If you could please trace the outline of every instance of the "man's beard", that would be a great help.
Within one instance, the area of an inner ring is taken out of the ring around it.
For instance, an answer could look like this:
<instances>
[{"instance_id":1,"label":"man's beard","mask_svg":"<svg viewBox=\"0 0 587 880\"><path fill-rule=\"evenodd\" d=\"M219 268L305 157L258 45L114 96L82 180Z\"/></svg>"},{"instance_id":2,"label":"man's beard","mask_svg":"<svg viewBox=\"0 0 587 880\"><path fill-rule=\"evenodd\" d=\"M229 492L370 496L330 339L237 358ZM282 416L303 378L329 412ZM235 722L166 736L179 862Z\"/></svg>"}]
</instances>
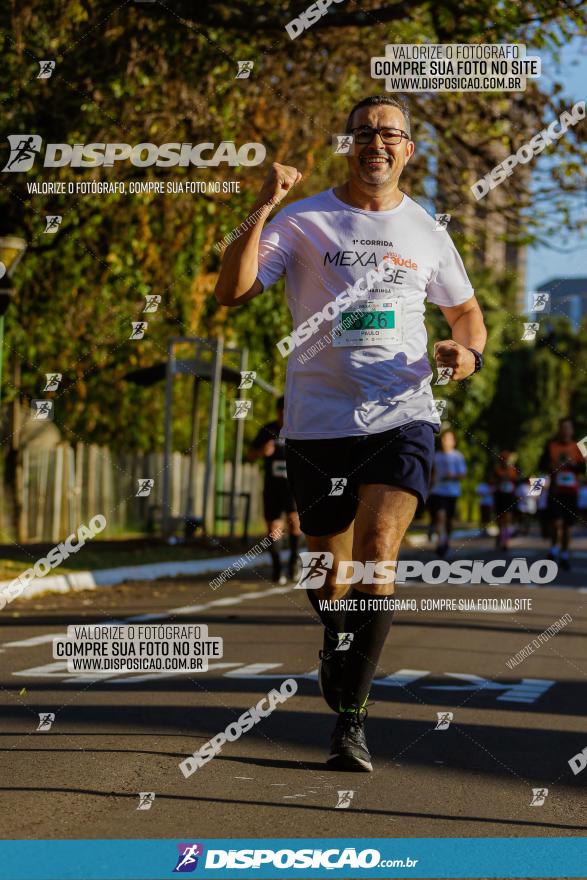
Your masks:
<instances>
[{"instance_id":1,"label":"man's beard","mask_svg":"<svg viewBox=\"0 0 587 880\"><path fill-rule=\"evenodd\" d=\"M394 164L387 154L379 153L374 153L359 158L359 175L364 182L374 186L380 186L388 183L392 181L393 177Z\"/></svg>"}]
</instances>

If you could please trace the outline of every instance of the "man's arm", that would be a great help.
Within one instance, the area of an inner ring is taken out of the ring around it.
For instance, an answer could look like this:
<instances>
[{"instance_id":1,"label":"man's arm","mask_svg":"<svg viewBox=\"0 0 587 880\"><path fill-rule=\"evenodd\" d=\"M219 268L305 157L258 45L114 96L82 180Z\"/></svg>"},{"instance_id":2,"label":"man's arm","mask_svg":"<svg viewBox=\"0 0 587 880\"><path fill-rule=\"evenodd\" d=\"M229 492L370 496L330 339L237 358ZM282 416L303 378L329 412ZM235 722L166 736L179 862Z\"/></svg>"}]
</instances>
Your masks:
<instances>
[{"instance_id":1,"label":"man's arm","mask_svg":"<svg viewBox=\"0 0 587 880\"><path fill-rule=\"evenodd\" d=\"M281 202L294 185L300 180L302 175L294 168L273 163L249 217L239 228L240 236L228 246L224 254L215 291L216 298L221 305L230 306L241 305L263 292L263 287L257 278L259 245L262 230L273 207Z\"/></svg>"},{"instance_id":2,"label":"man's arm","mask_svg":"<svg viewBox=\"0 0 587 880\"><path fill-rule=\"evenodd\" d=\"M475 357L469 349L472 348L482 353L486 344L487 334L481 310L475 296L459 305L451 307L439 306L452 331L452 339L436 342L434 348L434 355L437 367L449 366L453 368L452 381L459 381L466 378L474 372L475 366Z\"/></svg>"},{"instance_id":3,"label":"man's arm","mask_svg":"<svg viewBox=\"0 0 587 880\"><path fill-rule=\"evenodd\" d=\"M275 444L271 433L266 426L262 426L251 444L247 454L247 461L254 462L262 458L273 455L275 451Z\"/></svg>"},{"instance_id":4,"label":"man's arm","mask_svg":"<svg viewBox=\"0 0 587 880\"><path fill-rule=\"evenodd\" d=\"M262 446L256 446L252 445L247 454L247 461L252 462L259 460L257 459L268 457L274 454L275 450L275 442L271 439L267 439Z\"/></svg>"}]
</instances>

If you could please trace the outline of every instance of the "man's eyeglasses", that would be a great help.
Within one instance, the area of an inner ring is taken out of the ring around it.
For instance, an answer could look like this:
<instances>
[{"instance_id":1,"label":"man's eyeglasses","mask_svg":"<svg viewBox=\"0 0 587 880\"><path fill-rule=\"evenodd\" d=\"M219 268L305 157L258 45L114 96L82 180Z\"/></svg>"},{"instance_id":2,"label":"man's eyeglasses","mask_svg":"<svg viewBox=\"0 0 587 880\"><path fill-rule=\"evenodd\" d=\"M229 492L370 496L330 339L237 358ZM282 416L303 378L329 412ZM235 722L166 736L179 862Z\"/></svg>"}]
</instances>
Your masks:
<instances>
[{"instance_id":1,"label":"man's eyeglasses","mask_svg":"<svg viewBox=\"0 0 587 880\"><path fill-rule=\"evenodd\" d=\"M371 142L376 134L379 134L384 144L395 145L401 143L402 139L410 139L408 134L402 130L390 128L373 128L369 126L361 126L350 130L350 132L354 137L355 143L362 144L367 144Z\"/></svg>"}]
</instances>

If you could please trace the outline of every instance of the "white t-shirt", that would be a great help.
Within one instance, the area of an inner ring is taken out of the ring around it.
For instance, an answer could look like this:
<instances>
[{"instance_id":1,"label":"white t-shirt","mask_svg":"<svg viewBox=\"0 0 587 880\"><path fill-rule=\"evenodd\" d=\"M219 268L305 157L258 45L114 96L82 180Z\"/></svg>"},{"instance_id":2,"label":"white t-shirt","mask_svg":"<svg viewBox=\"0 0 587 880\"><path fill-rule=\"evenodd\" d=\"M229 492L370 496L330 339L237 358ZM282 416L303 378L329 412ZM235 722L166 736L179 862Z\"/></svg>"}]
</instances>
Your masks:
<instances>
[{"instance_id":1,"label":"white t-shirt","mask_svg":"<svg viewBox=\"0 0 587 880\"><path fill-rule=\"evenodd\" d=\"M459 497L461 493L461 484L459 479L450 479L454 476L466 476L466 465L464 457L458 450L447 452L439 451L435 453L434 462L434 480L431 493L448 497Z\"/></svg>"},{"instance_id":2,"label":"white t-shirt","mask_svg":"<svg viewBox=\"0 0 587 880\"><path fill-rule=\"evenodd\" d=\"M345 204L330 189L285 207L261 234L258 277L265 289L286 274L286 295L295 330L330 303L334 310L303 343L288 355L283 436L296 439L318 439L379 433L419 419L439 426L430 386L432 374L427 355L427 336L424 323L425 300L448 307L466 302L474 293L458 253L446 230L435 230L435 221L407 195L393 211L365 211ZM335 298L359 281L360 299L337 311ZM385 274L382 280L365 277L384 261ZM344 322L345 331L337 337L333 330Z\"/></svg>"}]
</instances>

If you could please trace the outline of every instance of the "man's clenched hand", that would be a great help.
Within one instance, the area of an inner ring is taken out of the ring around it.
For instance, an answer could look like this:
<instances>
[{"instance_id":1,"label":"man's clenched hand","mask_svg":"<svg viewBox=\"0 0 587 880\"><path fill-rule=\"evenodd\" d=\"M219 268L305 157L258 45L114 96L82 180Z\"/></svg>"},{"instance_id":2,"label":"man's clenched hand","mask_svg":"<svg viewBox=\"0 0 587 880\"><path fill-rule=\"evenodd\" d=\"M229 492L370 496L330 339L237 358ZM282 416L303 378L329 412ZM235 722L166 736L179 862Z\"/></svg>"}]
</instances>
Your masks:
<instances>
[{"instance_id":1,"label":"man's clenched hand","mask_svg":"<svg viewBox=\"0 0 587 880\"><path fill-rule=\"evenodd\" d=\"M273 163L270 168L266 178L263 184L257 200L257 204L265 204L270 202L276 205L280 203L291 190L293 186L299 182L302 178L302 174L294 167Z\"/></svg>"},{"instance_id":2,"label":"man's clenched hand","mask_svg":"<svg viewBox=\"0 0 587 880\"><path fill-rule=\"evenodd\" d=\"M471 375L475 370L475 357L471 351L453 340L444 340L435 343L434 350L434 356L437 368L450 367L453 369L451 381L460 381Z\"/></svg>"}]
</instances>

